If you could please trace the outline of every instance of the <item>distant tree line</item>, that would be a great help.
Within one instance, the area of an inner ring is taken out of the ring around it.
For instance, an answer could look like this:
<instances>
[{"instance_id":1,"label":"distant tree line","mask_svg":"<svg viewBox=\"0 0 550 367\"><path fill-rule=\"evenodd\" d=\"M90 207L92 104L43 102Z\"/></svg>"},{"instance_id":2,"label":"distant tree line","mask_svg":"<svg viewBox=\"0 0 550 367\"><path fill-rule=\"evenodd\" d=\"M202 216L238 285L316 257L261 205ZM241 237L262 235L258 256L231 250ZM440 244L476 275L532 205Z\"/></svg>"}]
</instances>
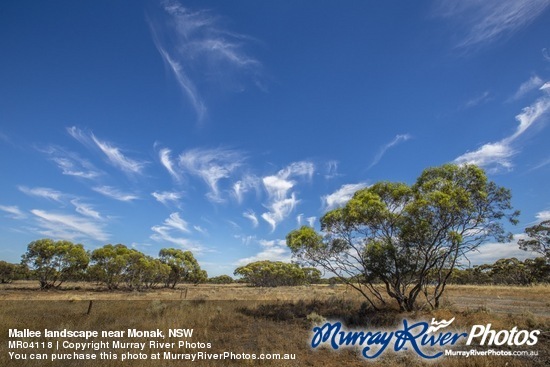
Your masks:
<instances>
[{"instance_id":1,"label":"distant tree line","mask_svg":"<svg viewBox=\"0 0 550 367\"><path fill-rule=\"evenodd\" d=\"M345 278L340 277L322 278L320 270L310 267L301 267L297 264L267 261L257 261L237 268L234 273L238 279L225 275L208 278L206 271L202 270L191 252L172 248L161 249L157 259L121 244L113 245L109 244L89 252L85 251L82 245L64 241L55 241L48 239L42 239L30 243L20 265L0 260L0 283L8 283L14 280L34 279L38 280L42 289L59 287L64 281L86 280L105 285L109 289L126 288L140 290L161 286L174 288L178 283L191 283L230 284L236 282L262 287L291 286L307 284L340 284L365 282L361 274ZM516 258L503 258L492 264L477 265L467 268L453 268L447 283L453 284L504 285L527 285L550 282L549 220L525 229L529 237L518 242L521 249L537 252L544 256L521 261ZM383 281L372 279L375 283Z\"/></svg>"},{"instance_id":2,"label":"distant tree line","mask_svg":"<svg viewBox=\"0 0 550 367\"><path fill-rule=\"evenodd\" d=\"M543 256L533 259L528 259L521 261L516 258L505 258L498 260L492 264L485 264L464 269L454 269L450 278L449 283L458 284L476 284L485 285L489 284L498 285L529 285L537 283L546 283L550 282L550 265Z\"/></svg>"},{"instance_id":3,"label":"distant tree line","mask_svg":"<svg viewBox=\"0 0 550 367\"><path fill-rule=\"evenodd\" d=\"M297 264L281 262L282 261L258 261L250 263L244 266L238 267L234 272L235 275L241 276L243 281L254 286L265 287L292 286L316 283L321 279L321 273L318 269L310 267L302 267Z\"/></svg>"},{"instance_id":4,"label":"distant tree line","mask_svg":"<svg viewBox=\"0 0 550 367\"><path fill-rule=\"evenodd\" d=\"M129 248L122 244L113 245L109 244L91 251L86 251L82 244L75 244L66 240L55 241L51 239L40 239L29 244L20 264L11 264L0 260L0 282L5 283L21 279L38 279L41 289L59 288L64 282L82 280L91 281L104 285L111 290L122 288L140 290L161 286L174 288L178 283L192 283L196 284L206 281L208 277L206 271L202 270L191 252L172 248L164 248L160 250L158 258L151 257L135 249Z\"/></svg>"}]
</instances>

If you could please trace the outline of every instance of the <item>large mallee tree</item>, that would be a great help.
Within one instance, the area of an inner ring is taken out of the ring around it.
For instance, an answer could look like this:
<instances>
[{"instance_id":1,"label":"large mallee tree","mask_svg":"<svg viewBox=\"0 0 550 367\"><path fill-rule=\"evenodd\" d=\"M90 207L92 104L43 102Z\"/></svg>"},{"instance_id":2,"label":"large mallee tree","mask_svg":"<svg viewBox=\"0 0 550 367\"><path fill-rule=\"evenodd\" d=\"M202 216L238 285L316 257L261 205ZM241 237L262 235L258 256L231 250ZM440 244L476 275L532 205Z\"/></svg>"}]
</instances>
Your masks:
<instances>
[{"instance_id":1,"label":"large mallee tree","mask_svg":"<svg viewBox=\"0 0 550 367\"><path fill-rule=\"evenodd\" d=\"M503 242L512 238L512 234L506 232L502 223L504 219L516 225L519 213L512 210L510 191L488 180L484 171L475 165L447 165L426 169L412 186L402 183L380 182L356 192L351 200L343 207L329 211L321 219L321 233L316 232L312 227L304 226L287 234L287 244L298 261L322 268L334 274L361 293L374 308L385 303L384 291L397 302L401 310L411 311L419 307L418 296L423 294L427 303L433 308L438 308L448 279L461 259L467 259L467 255L489 239Z\"/></svg>"}]
</instances>

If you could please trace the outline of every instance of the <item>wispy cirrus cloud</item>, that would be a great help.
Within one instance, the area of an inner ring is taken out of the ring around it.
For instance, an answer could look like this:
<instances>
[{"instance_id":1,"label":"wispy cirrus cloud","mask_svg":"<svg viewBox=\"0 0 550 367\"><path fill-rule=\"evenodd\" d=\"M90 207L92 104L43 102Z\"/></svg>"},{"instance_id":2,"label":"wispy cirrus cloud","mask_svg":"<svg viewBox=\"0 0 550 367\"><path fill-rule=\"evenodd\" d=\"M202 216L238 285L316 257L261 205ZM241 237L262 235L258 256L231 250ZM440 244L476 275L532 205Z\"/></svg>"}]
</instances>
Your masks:
<instances>
[{"instance_id":1,"label":"wispy cirrus cloud","mask_svg":"<svg viewBox=\"0 0 550 367\"><path fill-rule=\"evenodd\" d=\"M550 4L547 0L487 0L483 1L473 0L449 0L436 3L435 15L455 21L461 37L455 47L465 49L475 47L494 42L517 32L531 23L545 11Z\"/></svg>"},{"instance_id":2,"label":"wispy cirrus cloud","mask_svg":"<svg viewBox=\"0 0 550 367\"><path fill-rule=\"evenodd\" d=\"M291 259L291 254L288 248L284 239L270 240L262 240L257 241L261 247L261 251L255 255L250 257L240 259L235 262L235 266L242 266L248 264L252 262L265 260L274 261L278 261L289 262Z\"/></svg>"},{"instance_id":3,"label":"wispy cirrus cloud","mask_svg":"<svg viewBox=\"0 0 550 367\"><path fill-rule=\"evenodd\" d=\"M536 214L536 218L538 222L546 221L550 220L550 210L544 210L546 211L541 211Z\"/></svg>"},{"instance_id":4,"label":"wispy cirrus cloud","mask_svg":"<svg viewBox=\"0 0 550 367\"><path fill-rule=\"evenodd\" d=\"M66 128L68 134L72 136L75 140L79 141L80 143L89 147L92 147L93 145L90 138L89 134L86 133L81 129L75 126L71 126Z\"/></svg>"},{"instance_id":5,"label":"wispy cirrus cloud","mask_svg":"<svg viewBox=\"0 0 550 367\"><path fill-rule=\"evenodd\" d=\"M539 88L545 95L537 99L534 103L529 106L524 108L522 112L515 117L519 124L513 134L496 142L488 143L483 145L475 151L464 153L453 161L458 164L474 164L488 169L492 172L496 172L502 169L511 170L513 166L512 157L518 153L518 148L514 146L514 142L532 126L550 111L550 88L545 88L546 84Z\"/></svg>"},{"instance_id":6,"label":"wispy cirrus cloud","mask_svg":"<svg viewBox=\"0 0 550 367\"><path fill-rule=\"evenodd\" d=\"M342 185L339 189L332 193L328 195L323 196L321 199L325 212L345 205L352 197L355 192L368 186L366 183L357 183L355 184L348 184Z\"/></svg>"},{"instance_id":7,"label":"wispy cirrus cloud","mask_svg":"<svg viewBox=\"0 0 550 367\"><path fill-rule=\"evenodd\" d=\"M181 176L178 173L175 168L176 163L172 160L171 155L171 150L166 148L159 150L159 158L161 162L161 163L169 173L175 180L179 182L181 180Z\"/></svg>"},{"instance_id":8,"label":"wispy cirrus cloud","mask_svg":"<svg viewBox=\"0 0 550 367\"><path fill-rule=\"evenodd\" d=\"M512 97L510 97L509 101L514 100L518 100L522 98L530 92L539 89L543 86L544 82L539 76L535 75L532 75L527 81L523 82L515 93Z\"/></svg>"},{"instance_id":9,"label":"wispy cirrus cloud","mask_svg":"<svg viewBox=\"0 0 550 367\"><path fill-rule=\"evenodd\" d=\"M208 186L210 190L206 195L209 200L213 202L222 202L226 200L221 195L219 184L220 180L229 178L238 168L242 166L244 160L244 156L241 152L234 150L222 148L216 149L193 149L182 153L179 157L179 165L185 172L201 178Z\"/></svg>"},{"instance_id":10,"label":"wispy cirrus cloud","mask_svg":"<svg viewBox=\"0 0 550 367\"><path fill-rule=\"evenodd\" d=\"M296 218L297 222L297 225L300 226L302 225L304 221L311 227L314 227L315 220L318 219L314 216L313 216L305 218L303 214L299 214Z\"/></svg>"},{"instance_id":11,"label":"wispy cirrus cloud","mask_svg":"<svg viewBox=\"0 0 550 367\"><path fill-rule=\"evenodd\" d=\"M331 179L336 177L340 175L338 172L338 168L339 162L336 160L328 160L325 165L326 169L325 178L327 179Z\"/></svg>"},{"instance_id":12,"label":"wispy cirrus cloud","mask_svg":"<svg viewBox=\"0 0 550 367\"><path fill-rule=\"evenodd\" d=\"M179 212L174 212L160 225L156 225L150 228L154 233L149 237L158 242L168 242L179 246L185 249L200 253L200 252L204 251L204 247L187 238L182 236L187 236L191 233L188 222L181 218Z\"/></svg>"},{"instance_id":13,"label":"wispy cirrus cloud","mask_svg":"<svg viewBox=\"0 0 550 367\"><path fill-rule=\"evenodd\" d=\"M127 173L137 174L141 174L146 164L145 162L132 159L128 157L121 152L120 148L116 147L110 143L100 140L93 135L92 134L92 139L103 153L106 155L110 163L114 166L118 168Z\"/></svg>"},{"instance_id":14,"label":"wispy cirrus cloud","mask_svg":"<svg viewBox=\"0 0 550 367\"><path fill-rule=\"evenodd\" d=\"M258 226L259 222L257 217L254 211L250 210L248 210L243 213L243 216L251 221L254 228L255 228Z\"/></svg>"},{"instance_id":15,"label":"wispy cirrus cloud","mask_svg":"<svg viewBox=\"0 0 550 367\"><path fill-rule=\"evenodd\" d=\"M70 201L75 207L76 212L84 216L92 218L99 220L103 220L103 219L100 213L94 209L92 205L84 203L80 200L78 199L74 199Z\"/></svg>"},{"instance_id":16,"label":"wispy cirrus cloud","mask_svg":"<svg viewBox=\"0 0 550 367\"><path fill-rule=\"evenodd\" d=\"M514 145L515 141L522 135L532 126L539 121L550 111L550 93L545 89L544 85L540 88L545 95L536 100L533 104L523 109L521 113L516 116L516 120L519 124L513 134L496 142L486 143L476 150L471 152L468 152L456 158L454 162L458 164L474 164L486 168L492 172L496 172L502 169L510 170L513 168L512 157L518 153L519 148Z\"/></svg>"},{"instance_id":17,"label":"wispy cirrus cloud","mask_svg":"<svg viewBox=\"0 0 550 367\"><path fill-rule=\"evenodd\" d=\"M182 194L179 192L172 192L166 191L160 192L154 191L151 195L159 202L165 205L167 205L171 202L177 204L182 197Z\"/></svg>"},{"instance_id":18,"label":"wispy cirrus cloud","mask_svg":"<svg viewBox=\"0 0 550 367\"><path fill-rule=\"evenodd\" d=\"M175 212L170 214L169 218L168 218L164 221L164 225L170 228L176 229L181 231L182 232L190 233L189 226L187 222L181 218L179 212Z\"/></svg>"},{"instance_id":19,"label":"wispy cirrus cloud","mask_svg":"<svg viewBox=\"0 0 550 367\"><path fill-rule=\"evenodd\" d=\"M207 113L207 109L204 102L197 89L194 82L190 78L185 71L183 62L178 61L169 54L158 41L155 44L165 63L173 73L175 78L185 95L186 95L193 106L197 116L198 121L202 121L205 117Z\"/></svg>"},{"instance_id":20,"label":"wispy cirrus cloud","mask_svg":"<svg viewBox=\"0 0 550 367\"><path fill-rule=\"evenodd\" d=\"M24 212L20 210L18 206L10 206L0 205L0 211L3 211L7 213L7 216L13 219L25 219L27 216Z\"/></svg>"},{"instance_id":21,"label":"wispy cirrus cloud","mask_svg":"<svg viewBox=\"0 0 550 367\"><path fill-rule=\"evenodd\" d=\"M300 201L296 197L296 193L291 193L290 197L275 200L268 204L267 207L269 211L262 214L261 217L272 227L272 231L274 231L279 223L286 219L294 210L297 205Z\"/></svg>"},{"instance_id":22,"label":"wispy cirrus cloud","mask_svg":"<svg viewBox=\"0 0 550 367\"><path fill-rule=\"evenodd\" d=\"M199 85L215 82L221 83L226 87L233 87L241 90L245 84L243 80L250 79L258 85L262 67L261 63L246 51L252 41L250 37L230 31L222 25L221 18L206 10L195 11L187 8L175 0L161 2L162 11L159 17L149 17L149 23L155 45L167 67L171 71L180 87L192 105L200 122L207 115L207 108L199 89Z\"/></svg>"},{"instance_id":23,"label":"wispy cirrus cloud","mask_svg":"<svg viewBox=\"0 0 550 367\"><path fill-rule=\"evenodd\" d=\"M315 167L313 163L305 161L295 162L284 168L274 175L263 177L262 182L265 189L268 194L268 202L264 206L269 210L260 216L272 227L272 231L276 230L277 225L289 216L299 202L295 192L290 191L296 184L295 178L304 177L307 179L311 179L315 171Z\"/></svg>"},{"instance_id":24,"label":"wispy cirrus cloud","mask_svg":"<svg viewBox=\"0 0 550 367\"><path fill-rule=\"evenodd\" d=\"M547 158L538 163L529 170L530 171L538 170L539 169L545 167L545 166L550 165L550 157Z\"/></svg>"},{"instance_id":25,"label":"wispy cirrus cloud","mask_svg":"<svg viewBox=\"0 0 550 367\"><path fill-rule=\"evenodd\" d=\"M78 154L67 151L62 148L55 146L51 146L42 151L49 155L49 159L55 163L62 172L62 174L86 179L95 179L101 176L103 173L87 160L82 158Z\"/></svg>"},{"instance_id":26,"label":"wispy cirrus cloud","mask_svg":"<svg viewBox=\"0 0 550 367\"><path fill-rule=\"evenodd\" d=\"M98 148L106 157L108 162L113 166L128 174L142 174L144 169L148 162L138 160L130 158L122 152L122 149L109 142L97 138L93 133L84 131L74 126L67 128L68 133L75 139L84 145L90 148Z\"/></svg>"},{"instance_id":27,"label":"wispy cirrus cloud","mask_svg":"<svg viewBox=\"0 0 550 367\"><path fill-rule=\"evenodd\" d=\"M259 177L248 174L250 175L245 175L242 179L238 181L233 184L233 195L239 204L241 204L243 200L244 194L252 190L258 191L261 183Z\"/></svg>"},{"instance_id":28,"label":"wispy cirrus cloud","mask_svg":"<svg viewBox=\"0 0 550 367\"><path fill-rule=\"evenodd\" d=\"M502 169L511 170L513 166L511 159L517 152L512 146L500 140L499 142L487 143L476 150L471 152L468 152L456 158L454 162L458 164L474 164L484 168L488 168L492 172L496 172Z\"/></svg>"},{"instance_id":29,"label":"wispy cirrus cloud","mask_svg":"<svg viewBox=\"0 0 550 367\"><path fill-rule=\"evenodd\" d=\"M131 193L126 193L114 187L105 185L103 186L94 187L91 189L103 195L108 197L119 201L128 202L139 199L139 196Z\"/></svg>"},{"instance_id":30,"label":"wispy cirrus cloud","mask_svg":"<svg viewBox=\"0 0 550 367\"><path fill-rule=\"evenodd\" d=\"M72 240L85 239L91 239L97 241L106 241L110 236L103 228L102 224L89 218L73 215L49 212L44 210L34 209L30 212L35 215L39 226L38 232L43 235L54 238L59 238Z\"/></svg>"},{"instance_id":31,"label":"wispy cirrus cloud","mask_svg":"<svg viewBox=\"0 0 550 367\"><path fill-rule=\"evenodd\" d=\"M399 134L395 136L395 137L392 141L381 147L379 151L368 168L372 168L374 166L379 163L379 162L387 151L391 148L403 142L405 142L411 139L411 136L408 134Z\"/></svg>"},{"instance_id":32,"label":"wispy cirrus cloud","mask_svg":"<svg viewBox=\"0 0 550 367\"><path fill-rule=\"evenodd\" d=\"M491 100L491 95L489 91L485 91L485 92L475 96L469 100L464 104L464 108L467 109L475 107L483 104L486 103Z\"/></svg>"},{"instance_id":33,"label":"wispy cirrus cloud","mask_svg":"<svg viewBox=\"0 0 550 367\"><path fill-rule=\"evenodd\" d=\"M40 187L31 188L24 186L18 186L19 190L27 195L46 199L58 202L62 202L62 199L65 195L61 192L50 188Z\"/></svg>"}]
</instances>

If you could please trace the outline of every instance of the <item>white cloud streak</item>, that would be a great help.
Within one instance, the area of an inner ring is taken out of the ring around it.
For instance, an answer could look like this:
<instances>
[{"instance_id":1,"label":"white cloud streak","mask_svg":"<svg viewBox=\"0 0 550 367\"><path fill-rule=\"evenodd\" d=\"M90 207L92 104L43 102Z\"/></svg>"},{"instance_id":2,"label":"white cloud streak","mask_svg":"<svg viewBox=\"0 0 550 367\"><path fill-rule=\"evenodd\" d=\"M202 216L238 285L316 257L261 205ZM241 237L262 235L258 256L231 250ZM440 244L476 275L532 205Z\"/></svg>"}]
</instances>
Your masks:
<instances>
[{"instance_id":1,"label":"white cloud streak","mask_svg":"<svg viewBox=\"0 0 550 367\"><path fill-rule=\"evenodd\" d=\"M489 91L486 91L481 94L469 100L465 103L464 108L468 109L471 108L478 106L487 102L491 99Z\"/></svg>"},{"instance_id":2,"label":"white cloud streak","mask_svg":"<svg viewBox=\"0 0 550 367\"><path fill-rule=\"evenodd\" d=\"M550 220L550 210L545 210L547 211L542 211L537 213L536 216L537 221L539 222L546 221Z\"/></svg>"},{"instance_id":3,"label":"white cloud streak","mask_svg":"<svg viewBox=\"0 0 550 367\"><path fill-rule=\"evenodd\" d=\"M546 0L486 0L482 1L476 0L449 0L437 3L436 15L442 17L456 20L459 28L462 28L462 37L456 47L464 49L479 46L490 43L511 35L517 32L531 23L545 11L550 3Z\"/></svg>"},{"instance_id":4,"label":"white cloud streak","mask_svg":"<svg viewBox=\"0 0 550 367\"><path fill-rule=\"evenodd\" d=\"M486 168L491 172L497 172L502 169L511 170L513 166L511 159L517 152L517 151L503 141L485 144L475 151L468 152L456 158L454 162L458 164L474 164L481 167Z\"/></svg>"},{"instance_id":5,"label":"white cloud streak","mask_svg":"<svg viewBox=\"0 0 550 367\"><path fill-rule=\"evenodd\" d=\"M101 171L88 161L80 157L76 153L68 152L58 147L50 146L45 152L50 155L50 160L54 162L62 172L62 174L86 179L95 179L102 175Z\"/></svg>"},{"instance_id":6,"label":"white cloud streak","mask_svg":"<svg viewBox=\"0 0 550 367\"><path fill-rule=\"evenodd\" d=\"M239 204L241 204L246 193L252 190L258 191L260 184L260 179L253 175L245 175L242 179L238 181L233 184L233 195Z\"/></svg>"},{"instance_id":7,"label":"white cloud streak","mask_svg":"<svg viewBox=\"0 0 550 367\"><path fill-rule=\"evenodd\" d=\"M245 258L240 259L234 264L237 266L242 266L248 264L252 262L266 260L273 261L277 261L290 262L291 258L291 254L287 246L285 240L277 239L279 240L259 240L258 242L263 249L257 254L253 256Z\"/></svg>"},{"instance_id":8,"label":"white cloud streak","mask_svg":"<svg viewBox=\"0 0 550 367\"><path fill-rule=\"evenodd\" d=\"M76 140L80 142L82 144L90 147L94 145L93 144L90 138L84 131L80 129L75 126L71 126L66 128L67 132Z\"/></svg>"},{"instance_id":9,"label":"white cloud streak","mask_svg":"<svg viewBox=\"0 0 550 367\"><path fill-rule=\"evenodd\" d=\"M75 207L76 212L84 216L86 216L97 220L101 220L103 219L101 215L98 211L94 210L92 206L88 204L84 203L77 199L72 199L71 202Z\"/></svg>"},{"instance_id":10,"label":"white cloud streak","mask_svg":"<svg viewBox=\"0 0 550 367\"><path fill-rule=\"evenodd\" d=\"M522 83L516 92L510 99L511 100L518 100L522 98L527 94L530 92L540 88L543 86L544 82L541 78L536 75L533 75L530 79Z\"/></svg>"},{"instance_id":11,"label":"white cloud streak","mask_svg":"<svg viewBox=\"0 0 550 367\"><path fill-rule=\"evenodd\" d=\"M199 80L202 84L211 82L213 78L226 84L234 84L244 77L251 77L255 83L259 85L258 78L261 67L260 62L247 54L245 50L251 38L224 29L219 22L220 18L207 11L193 11L172 0L162 2L162 16L158 19L149 19L150 27L155 45L167 67L173 74L177 82L196 112L199 121L203 120L207 113L207 107L197 87Z\"/></svg>"},{"instance_id":12,"label":"white cloud streak","mask_svg":"<svg viewBox=\"0 0 550 367\"><path fill-rule=\"evenodd\" d=\"M127 173L134 174L141 174L144 168L146 163L134 160L129 158L122 153L120 149L105 141L101 141L92 134L91 138L97 146L107 157L110 163L114 166L118 168Z\"/></svg>"},{"instance_id":13,"label":"white cloud streak","mask_svg":"<svg viewBox=\"0 0 550 367\"><path fill-rule=\"evenodd\" d=\"M183 171L201 178L208 186L210 191L206 196L210 201L219 203L225 201L221 196L219 185L219 180L230 178L234 171L242 165L244 158L240 152L234 150L218 148L220 149L195 149L184 152L179 157L179 165L185 170Z\"/></svg>"},{"instance_id":14,"label":"white cloud streak","mask_svg":"<svg viewBox=\"0 0 550 367\"><path fill-rule=\"evenodd\" d=\"M272 231L276 230L277 225L289 216L300 201L296 197L296 193L292 192L289 194L290 190L297 184L292 178L304 177L307 179L311 179L315 171L315 167L313 163L305 161L301 161L293 163L281 170L275 175L263 177L262 182L267 193L269 201L265 206L269 211L262 214L261 217L272 227Z\"/></svg>"},{"instance_id":15,"label":"white cloud streak","mask_svg":"<svg viewBox=\"0 0 550 367\"><path fill-rule=\"evenodd\" d=\"M128 193L125 193L116 188L109 186L101 186L92 188L95 191L103 195L116 200L125 202L129 202L140 198L136 195Z\"/></svg>"},{"instance_id":16,"label":"white cloud streak","mask_svg":"<svg viewBox=\"0 0 550 367\"><path fill-rule=\"evenodd\" d=\"M345 205L352 197L355 192L368 186L366 183L357 183L355 184L348 184L342 185L339 189L332 193L321 198L325 212Z\"/></svg>"},{"instance_id":17,"label":"white cloud streak","mask_svg":"<svg viewBox=\"0 0 550 367\"><path fill-rule=\"evenodd\" d=\"M171 228L177 229L183 232L190 233L187 222L181 218L178 212L173 212L175 213L170 214L169 218L166 219L164 223L167 226Z\"/></svg>"},{"instance_id":18,"label":"white cloud streak","mask_svg":"<svg viewBox=\"0 0 550 367\"><path fill-rule=\"evenodd\" d=\"M20 210L17 206L10 206L0 205L0 210L5 212L9 214L7 216L13 219L24 219L28 216Z\"/></svg>"},{"instance_id":19,"label":"white cloud streak","mask_svg":"<svg viewBox=\"0 0 550 367\"><path fill-rule=\"evenodd\" d=\"M19 190L27 195L32 196L43 198L61 203L63 198L64 194L56 190L48 188L40 187L33 188L29 188L25 186L18 186Z\"/></svg>"},{"instance_id":20,"label":"white cloud streak","mask_svg":"<svg viewBox=\"0 0 550 367\"><path fill-rule=\"evenodd\" d=\"M181 193L177 192L167 192L169 191L158 192L154 191L151 195L159 202L165 205L168 205L168 203L172 202L177 204L181 198L182 197Z\"/></svg>"},{"instance_id":21,"label":"white cloud streak","mask_svg":"<svg viewBox=\"0 0 550 367\"><path fill-rule=\"evenodd\" d=\"M513 134L499 141L485 144L475 151L468 152L456 158L454 162L458 164L474 164L488 169L492 172L496 172L503 168L509 170L513 169L513 164L511 159L518 151L514 148L513 143L544 115L550 110L550 96L548 94L536 100L532 105L523 109L521 113L516 116L516 120L519 124Z\"/></svg>"},{"instance_id":22,"label":"white cloud streak","mask_svg":"<svg viewBox=\"0 0 550 367\"><path fill-rule=\"evenodd\" d=\"M336 177L340 175L338 172L338 168L339 162L336 160L330 160L326 162L326 171L325 178L327 179L331 179Z\"/></svg>"},{"instance_id":23,"label":"white cloud streak","mask_svg":"<svg viewBox=\"0 0 550 367\"><path fill-rule=\"evenodd\" d=\"M304 216L303 214L299 214L296 218L298 227L299 226L303 226L302 225L304 221L307 222L310 227L313 227L315 222L316 218L315 216L304 218Z\"/></svg>"},{"instance_id":24,"label":"white cloud streak","mask_svg":"<svg viewBox=\"0 0 550 367\"><path fill-rule=\"evenodd\" d=\"M121 149L113 145L112 143L98 139L94 134L85 132L77 127L73 126L67 128L68 133L74 138L82 144L90 148L98 148L106 156L109 163L115 167L120 169L127 174L142 174L145 167L148 162L135 160L128 157L122 153Z\"/></svg>"},{"instance_id":25,"label":"white cloud streak","mask_svg":"<svg viewBox=\"0 0 550 367\"><path fill-rule=\"evenodd\" d=\"M286 219L293 211L294 209L300 201L296 197L295 193L292 193L290 197L285 198L276 200L270 203L267 207L270 211L262 214L261 217L272 227L272 231L274 231L279 223Z\"/></svg>"},{"instance_id":26,"label":"white cloud streak","mask_svg":"<svg viewBox=\"0 0 550 367\"><path fill-rule=\"evenodd\" d=\"M61 214L48 212L43 210L34 209L30 212L36 216L39 224L43 228L39 230L39 233L49 237L67 239L72 240L85 238L100 241L106 241L110 237L108 233L104 232L102 225L87 218L74 215Z\"/></svg>"},{"instance_id":27,"label":"white cloud streak","mask_svg":"<svg viewBox=\"0 0 550 367\"><path fill-rule=\"evenodd\" d=\"M258 226L259 222L254 211L250 210L249 210L245 212L244 211L243 216L251 221L254 228L255 228Z\"/></svg>"},{"instance_id":28,"label":"white cloud streak","mask_svg":"<svg viewBox=\"0 0 550 367\"><path fill-rule=\"evenodd\" d=\"M179 182L181 179L180 175L177 173L174 167L175 165L170 156L171 152L170 150L165 148L166 149L161 149L159 153L159 157L162 164L173 178L177 181Z\"/></svg>"},{"instance_id":29,"label":"white cloud streak","mask_svg":"<svg viewBox=\"0 0 550 367\"><path fill-rule=\"evenodd\" d=\"M179 246L185 249L197 252L201 252L205 249L182 235L187 235L191 232L189 228L189 224L181 218L179 212L174 212L160 225L156 225L150 228L154 233L149 237L158 242L168 242Z\"/></svg>"},{"instance_id":30,"label":"white cloud streak","mask_svg":"<svg viewBox=\"0 0 550 367\"><path fill-rule=\"evenodd\" d=\"M396 135L394 139L390 142L383 146L374 158L372 162L368 168L370 169L374 166L379 163L379 162L387 151L389 149L403 142L407 141L411 139L411 136L408 134L398 134L400 135Z\"/></svg>"},{"instance_id":31,"label":"white cloud streak","mask_svg":"<svg viewBox=\"0 0 550 367\"><path fill-rule=\"evenodd\" d=\"M184 93L189 99L197 115L198 120L202 121L205 117L207 113L207 109L200 95L199 94L195 85L184 71L181 63L172 58L168 52L157 42L154 42L165 63L173 73L176 80Z\"/></svg>"}]
</instances>

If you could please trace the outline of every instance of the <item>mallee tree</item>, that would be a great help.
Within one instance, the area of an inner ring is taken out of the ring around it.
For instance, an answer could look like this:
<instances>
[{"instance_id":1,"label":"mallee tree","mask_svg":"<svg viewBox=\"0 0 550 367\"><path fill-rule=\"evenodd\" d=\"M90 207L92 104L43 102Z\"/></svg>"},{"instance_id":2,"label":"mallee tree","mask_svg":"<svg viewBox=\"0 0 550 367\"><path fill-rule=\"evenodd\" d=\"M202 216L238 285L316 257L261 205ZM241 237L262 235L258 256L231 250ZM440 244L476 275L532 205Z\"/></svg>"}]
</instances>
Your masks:
<instances>
[{"instance_id":1,"label":"mallee tree","mask_svg":"<svg viewBox=\"0 0 550 367\"><path fill-rule=\"evenodd\" d=\"M412 311L418 307L418 295L424 295L427 303L433 308L438 308L448 280L460 260L488 239L500 241L511 240L512 235L504 230L503 219L516 225L519 213L511 208L511 192L488 180L484 171L475 165L447 165L426 169L412 186L402 183L380 182L356 192L351 200L343 207L329 211L321 219L321 232L317 233L313 228L304 226L287 234L287 244L296 259L303 263L322 268L334 274L361 293L374 308L385 303L384 292L396 301L402 311Z\"/></svg>"},{"instance_id":2,"label":"mallee tree","mask_svg":"<svg viewBox=\"0 0 550 367\"><path fill-rule=\"evenodd\" d=\"M293 286L310 283L312 281L320 279L321 272L314 268L302 268L297 264L274 261L264 260L250 263L244 266L239 267L234 271L234 275L241 276L243 280L253 286L262 287Z\"/></svg>"},{"instance_id":3,"label":"mallee tree","mask_svg":"<svg viewBox=\"0 0 550 367\"><path fill-rule=\"evenodd\" d=\"M544 256L548 262L550 259L550 220L547 220L528 228L527 227L526 232L529 238L525 239L520 239L518 242L519 246L522 250L529 251L537 252Z\"/></svg>"},{"instance_id":4,"label":"mallee tree","mask_svg":"<svg viewBox=\"0 0 550 367\"><path fill-rule=\"evenodd\" d=\"M41 289L46 289L54 287L58 287L65 281L83 274L89 262L89 256L82 244L73 244L72 242L63 240L57 241L49 239L41 239L30 243L27 248L27 252L22 257L22 263L34 271L39 280Z\"/></svg>"}]
</instances>

